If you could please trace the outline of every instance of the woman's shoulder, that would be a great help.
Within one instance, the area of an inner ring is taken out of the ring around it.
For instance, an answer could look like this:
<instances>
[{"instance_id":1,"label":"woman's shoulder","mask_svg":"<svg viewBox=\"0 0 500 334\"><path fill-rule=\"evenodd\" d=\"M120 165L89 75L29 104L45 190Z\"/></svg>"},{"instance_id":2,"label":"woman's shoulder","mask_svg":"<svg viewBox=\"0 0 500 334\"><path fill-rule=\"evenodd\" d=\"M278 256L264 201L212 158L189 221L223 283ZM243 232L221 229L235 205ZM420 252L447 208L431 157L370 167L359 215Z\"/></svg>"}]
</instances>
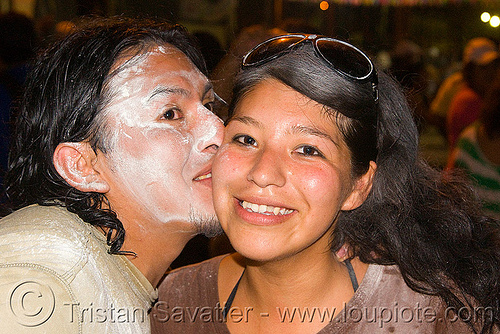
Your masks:
<instances>
[{"instance_id":1,"label":"woman's shoulder","mask_svg":"<svg viewBox=\"0 0 500 334\"><path fill-rule=\"evenodd\" d=\"M161 283L158 288L158 300L151 310L152 328L152 333L164 333L174 331L181 331L184 333L192 333L207 332L206 325L210 328L210 332L213 332L212 327L224 325L213 319L222 319L220 316L222 309L218 300L218 272L221 261L228 255L222 255L197 264L187 266L176 269L170 272Z\"/></svg>"},{"instance_id":2,"label":"woman's shoulder","mask_svg":"<svg viewBox=\"0 0 500 334\"><path fill-rule=\"evenodd\" d=\"M175 280L180 278L183 279L187 276L194 276L199 275L205 273L215 273L217 276L218 268L221 262L229 254L225 254L211 258L202 262L177 268L169 271L164 281Z\"/></svg>"},{"instance_id":3,"label":"woman's shoulder","mask_svg":"<svg viewBox=\"0 0 500 334\"><path fill-rule=\"evenodd\" d=\"M431 296L422 294L413 290L408 286L397 265L379 265L371 264L366 275L369 280L371 276L372 283L365 287L367 289L371 289L375 288L376 292L371 294L370 302L375 304L394 305L417 307L418 305L429 304L435 302Z\"/></svg>"},{"instance_id":4,"label":"woman's shoulder","mask_svg":"<svg viewBox=\"0 0 500 334\"><path fill-rule=\"evenodd\" d=\"M452 310L447 310L445 304L438 297L426 295L412 290L406 283L398 267L394 265L390 266L371 264L368 269L358 290L354 296L336 318L319 333L323 334L332 333L350 333L354 332L367 333L385 333L389 332L404 333L471 333L470 329L465 323L461 322Z\"/></svg>"},{"instance_id":5,"label":"woman's shoulder","mask_svg":"<svg viewBox=\"0 0 500 334\"><path fill-rule=\"evenodd\" d=\"M169 272L158 287L158 291L160 299L171 298L175 295L180 296L187 296L187 294L195 293L201 289L206 290L212 290L217 288L218 273L220 262L228 255L221 255L199 263L175 269Z\"/></svg>"},{"instance_id":6,"label":"woman's shoulder","mask_svg":"<svg viewBox=\"0 0 500 334\"><path fill-rule=\"evenodd\" d=\"M432 309L437 313L442 312L442 304L438 297L428 295L420 293L410 288L399 270L398 266L394 265L389 266L371 264L367 273L360 287L361 293L364 293L365 298L356 306L384 309L388 308L392 310L407 309L415 311L424 308ZM363 283L369 283L364 286Z\"/></svg>"}]
</instances>

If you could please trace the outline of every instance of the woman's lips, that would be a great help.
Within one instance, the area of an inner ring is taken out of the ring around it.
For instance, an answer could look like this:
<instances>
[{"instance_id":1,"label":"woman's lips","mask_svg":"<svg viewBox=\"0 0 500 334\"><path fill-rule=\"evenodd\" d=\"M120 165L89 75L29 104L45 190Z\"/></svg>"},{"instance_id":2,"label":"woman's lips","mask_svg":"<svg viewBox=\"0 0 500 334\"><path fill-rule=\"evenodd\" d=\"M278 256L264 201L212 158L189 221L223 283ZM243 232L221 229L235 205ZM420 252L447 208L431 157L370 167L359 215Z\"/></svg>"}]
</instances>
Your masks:
<instances>
[{"instance_id":1,"label":"woman's lips","mask_svg":"<svg viewBox=\"0 0 500 334\"><path fill-rule=\"evenodd\" d=\"M270 215L280 215L291 214L294 210L289 209L282 207L268 205L262 204L258 204L245 201L240 201L240 205L245 209L250 212L261 213L261 214Z\"/></svg>"},{"instance_id":2,"label":"woman's lips","mask_svg":"<svg viewBox=\"0 0 500 334\"><path fill-rule=\"evenodd\" d=\"M279 206L275 206L264 204L259 204L247 201L241 200L236 199L236 211L238 216L246 222L253 225L265 226L269 226L281 224L297 211L295 210Z\"/></svg>"}]
</instances>

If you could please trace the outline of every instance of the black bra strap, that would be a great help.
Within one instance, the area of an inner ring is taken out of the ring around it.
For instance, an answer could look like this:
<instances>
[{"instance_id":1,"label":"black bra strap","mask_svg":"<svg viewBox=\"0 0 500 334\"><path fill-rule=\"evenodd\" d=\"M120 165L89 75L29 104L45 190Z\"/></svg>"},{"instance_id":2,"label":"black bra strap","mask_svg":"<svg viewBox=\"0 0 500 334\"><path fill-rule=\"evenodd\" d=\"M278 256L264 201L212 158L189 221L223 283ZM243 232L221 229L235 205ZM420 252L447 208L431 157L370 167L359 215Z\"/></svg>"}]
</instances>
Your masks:
<instances>
[{"instance_id":1,"label":"black bra strap","mask_svg":"<svg viewBox=\"0 0 500 334\"><path fill-rule=\"evenodd\" d=\"M226 320L227 313L228 313L230 309L236 294L237 290L246 268L245 268L242 273L240 277L235 285L232 290L226 302L222 311L223 320Z\"/></svg>"},{"instance_id":2,"label":"black bra strap","mask_svg":"<svg viewBox=\"0 0 500 334\"><path fill-rule=\"evenodd\" d=\"M355 293L359 286L358 283L354 270L351 263L349 259L346 259L344 262L347 268L350 278L353 288L354 291Z\"/></svg>"},{"instance_id":3,"label":"black bra strap","mask_svg":"<svg viewBox=\"0 0 500 334\"><path fill-rule=\"evenodd\" d=\"M245 271L245 269L244 269L240 277L235 285L232 290L226 302L222 311L223 320L226 320L226 317L231 307L233 302L239 285ZM358 289L359 285L353 268L351 263L349 259L348 259L344 261L344 262L347 268L353 288L354 292Z\"/></svg>"}]
</instances>

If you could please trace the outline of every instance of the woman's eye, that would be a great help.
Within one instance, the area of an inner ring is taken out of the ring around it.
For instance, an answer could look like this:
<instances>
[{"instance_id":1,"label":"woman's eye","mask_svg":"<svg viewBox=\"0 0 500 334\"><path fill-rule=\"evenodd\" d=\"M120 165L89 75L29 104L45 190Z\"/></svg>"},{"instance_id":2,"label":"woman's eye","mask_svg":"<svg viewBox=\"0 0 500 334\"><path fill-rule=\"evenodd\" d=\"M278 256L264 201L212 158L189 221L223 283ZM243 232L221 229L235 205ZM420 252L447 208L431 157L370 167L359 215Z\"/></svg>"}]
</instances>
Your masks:
<instances>
[{"instance_id":1,"label":"woman's eye","mask_svg":"<svg viewBox=\"0 0 500 334\"><path fill-rule=\"evenodd\" d=\"M256 140L253 138L247 135L238 135L233 138L233 142L234 141L246 146L256 146Z\"/></svg>"},{"instance_id":2,"label":"woman's eye","mask_svg":"<svg viewBox=\"0 0 500 334\"><path fill-rule=\"evenodd\" d=\"M298 147L296 151L300 154L304 155L305 156L316 156L323 157L323 155L319 150L312 146L305 145L305 146Z\"/></svg>"},{"instance_id":3,"label":"woman's eye","mask_svg":"<svg viewBox=\"0 0 500 334\"><path fill-rule=\"evenodd\" d=\"M175 108L172 108L167 110L163 113L162 118L166 120L174 120L182 117L182 115L179 109Z\"/></svg>"}]
</instances>

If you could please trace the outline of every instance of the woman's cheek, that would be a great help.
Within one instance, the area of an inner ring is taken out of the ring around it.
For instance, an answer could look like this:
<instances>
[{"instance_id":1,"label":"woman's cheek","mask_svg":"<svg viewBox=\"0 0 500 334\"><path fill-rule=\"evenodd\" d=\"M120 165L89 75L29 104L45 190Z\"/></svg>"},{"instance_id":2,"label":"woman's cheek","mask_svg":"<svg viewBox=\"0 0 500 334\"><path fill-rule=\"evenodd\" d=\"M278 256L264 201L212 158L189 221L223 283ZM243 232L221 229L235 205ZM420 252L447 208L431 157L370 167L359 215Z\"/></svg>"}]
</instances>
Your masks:
<instances>
[{"instance_id":1,"label":"woman's cheek","mask_svg":"<svg viewBox=\"0 0 500 334\"><path fill-rule=\"evenodd\" d=\"M215 158L214 163L212 169L212 174L214 186L214 189L220 185L227 184L234 177L241 177L242 164L243 164L245 159L235 150L227 146L222 146L219 150Z\"/></svg>"},{"instance_id":2,"label":"woman's cheek","mask_svg":"<svg viewBox=\"0 0 500 334\"><path fill-rule=\"evenodd\" d=\"M296 181L300 183L301 193L305 196L328 201L335 197L334 194L337 194L341 187L341 177L338 171L327 168L318 167L316 168L310 166L308 167L297 168L294 173Z\"/></svg>"},{"instance_id":3,"label":"woman's cheek","mask_svg":"<svg viewBox=\"0 0 500 334\"><path fill-rule=\"evenodd\" d=\"M302 188L304 192L311 193L315 193L319 195L323 195L325 188L329 187L329 180L325 176L323 172L311 169L307 170L307 177L304 176L300 178L302 184Z\"/></svg>"},{"instance_id":4,"label":"woman's cheek","mask_svg":"<svg viewBox=\"0 0 500 334\"><path fill-rule=\"evenodd\" d=\"M228 215L231 210L231 192L229 184L232 184L231 180L234 179L232 172L235 168L235 164L233 160L231 152L224 145L219 148L212 166L212 185L213 199L215 211L220 221L223 228L227 228L224 223L229 219Z\"/></svg>"}]
</instances>

